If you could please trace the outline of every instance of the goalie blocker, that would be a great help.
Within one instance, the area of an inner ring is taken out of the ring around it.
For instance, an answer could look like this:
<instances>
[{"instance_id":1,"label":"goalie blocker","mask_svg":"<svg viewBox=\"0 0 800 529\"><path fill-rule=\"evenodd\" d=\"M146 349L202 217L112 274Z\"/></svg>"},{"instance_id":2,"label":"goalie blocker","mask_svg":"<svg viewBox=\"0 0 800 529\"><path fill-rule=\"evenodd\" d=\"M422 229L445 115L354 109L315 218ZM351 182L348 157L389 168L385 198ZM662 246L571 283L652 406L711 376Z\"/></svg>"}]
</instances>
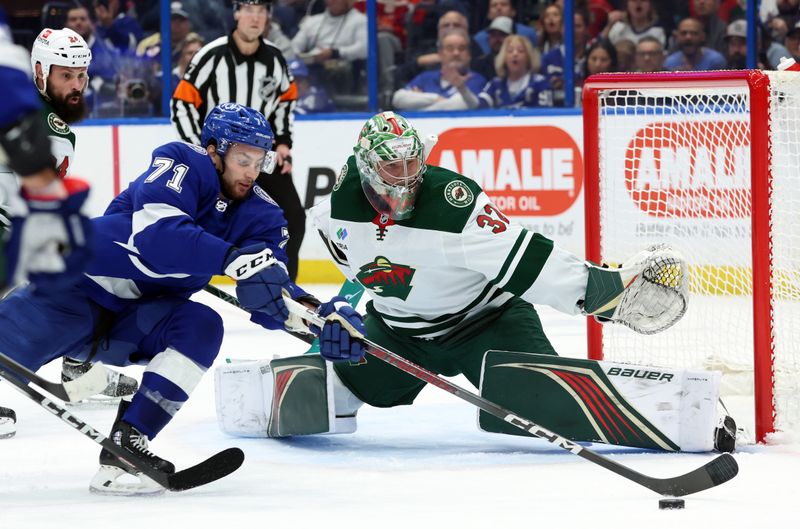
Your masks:
<instances>
[{"instance_id":1,"label":"goalie blocker","mask_svg":"<svg viewBox=\"0 0 800 529\"><path fill-rule=\"evenodd\" d=\"M672 451L704 452L716 449L730 452L734 449L735 426L731 418L722 416L728 422L723 425L717 407L721 374L715 371L673 369L558 357L540 354L498 351L488 351L484 357L480 390L482 396L574 441L588 441L625 446ZM488 432L521 435L527 434L493 416L481 411L478 418L479 428Z\"/></svg>"}]
</instances>

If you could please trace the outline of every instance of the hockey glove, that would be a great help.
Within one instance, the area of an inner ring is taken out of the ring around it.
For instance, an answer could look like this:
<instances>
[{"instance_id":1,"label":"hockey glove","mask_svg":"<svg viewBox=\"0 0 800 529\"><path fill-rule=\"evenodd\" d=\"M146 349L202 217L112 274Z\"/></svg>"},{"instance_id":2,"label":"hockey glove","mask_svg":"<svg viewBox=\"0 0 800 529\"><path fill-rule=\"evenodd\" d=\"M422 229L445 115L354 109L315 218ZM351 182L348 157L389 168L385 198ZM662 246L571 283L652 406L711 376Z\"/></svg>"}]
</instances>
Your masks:
<instances>
[{"instance_id":1,"label":"hockey glove","mask_svg":"<svg viewBox=\"0 0 800 529\"><path fill-rule=\"evenodd\" d=\"M242 306L249 311L254 312L253 317L254 321L269 329L281 329L289 315L288 309L283 301L282 290L292 291L293 287L287 272L264 243L244 247L243 249L234 248L229 254L223 267L224 273L237 281L236 294Z\"/></svg>"},{"instance_id":2,"label":"hockey glove","mask_svg":"<svg viewBox=\"0 0 800 529\"><path fill-rule=\"evenodd\" d=\"M316 326L311 324L310 328L314 333L319 335L320 347L320 352L323 358L330 361L349 361L358 362L364 357L364 348L362 343L353 337L337 318L344 319L358 331L362 336L366 335L361 315L352 308L343 297L337 296L329 301L320 305L315 312L327 319L322 331Z\"/></svg>"},{"instance_id":3,"label":"hockey glove","mask_svg":"<svg viewBox=\"0 0 800 529\"><path fill-rule=\"evenodd\" d=\"M76 178L56 179L43 189L33 192L22 190L23 208L12 207L10 213L11 232L6 252L8 263L6 278L13 283L19 283L27 279L37 288L48 290L69 288L82 280L84 270L91 257L91 224L89 218L80 211L89 194L89 185L84 181Z\"/></svg>"}]
</instances>

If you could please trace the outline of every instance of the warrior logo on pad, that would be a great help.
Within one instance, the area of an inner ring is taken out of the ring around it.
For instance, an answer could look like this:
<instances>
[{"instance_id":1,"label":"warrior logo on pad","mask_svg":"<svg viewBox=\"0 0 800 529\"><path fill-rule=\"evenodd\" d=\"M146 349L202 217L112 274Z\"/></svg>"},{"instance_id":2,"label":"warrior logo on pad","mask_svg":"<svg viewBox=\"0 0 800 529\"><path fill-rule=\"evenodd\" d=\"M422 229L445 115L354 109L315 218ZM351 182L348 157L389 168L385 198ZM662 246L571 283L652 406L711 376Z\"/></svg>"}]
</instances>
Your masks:
<instances>
[{"instance_id":1,"label":"warrior logo on pad","mask_svg":"<svg viewBox=\"0 0 800 529\"><path fill-rule=\"evenodd\" d=\"M405 301L412 287L411 283L415 270L409 266L391 263L386 257L378 256L373 262L360 267L360 271L357 275L357 279L364 287L369 289L377 295L385 297L395 297Z\"/></svg>"}]
</instances>

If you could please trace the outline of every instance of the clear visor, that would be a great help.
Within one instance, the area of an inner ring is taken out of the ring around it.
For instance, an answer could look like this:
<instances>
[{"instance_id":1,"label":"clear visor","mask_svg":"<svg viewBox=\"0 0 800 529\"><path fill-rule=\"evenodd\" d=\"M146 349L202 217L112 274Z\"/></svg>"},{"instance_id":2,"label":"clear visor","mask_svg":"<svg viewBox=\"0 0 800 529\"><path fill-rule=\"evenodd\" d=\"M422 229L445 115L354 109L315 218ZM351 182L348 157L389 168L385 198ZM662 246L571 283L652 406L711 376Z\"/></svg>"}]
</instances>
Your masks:
<instances>
[{"instance_id":1,"label":"clear visor","mask_svg":"<svg viewBox=\"0 0 800 529\"><path fill-rule=\"evenodd\" d=\"M233 162L242 167L246 167L252 165L258 172L271 173L274 171L277 161L277 153L273 151L265 151L264 156L254 159L245 153L233 151L229 148L237 144L233 143L226 151L226 161L230 163L232 157Z\"/></svg>"}]
</instances>

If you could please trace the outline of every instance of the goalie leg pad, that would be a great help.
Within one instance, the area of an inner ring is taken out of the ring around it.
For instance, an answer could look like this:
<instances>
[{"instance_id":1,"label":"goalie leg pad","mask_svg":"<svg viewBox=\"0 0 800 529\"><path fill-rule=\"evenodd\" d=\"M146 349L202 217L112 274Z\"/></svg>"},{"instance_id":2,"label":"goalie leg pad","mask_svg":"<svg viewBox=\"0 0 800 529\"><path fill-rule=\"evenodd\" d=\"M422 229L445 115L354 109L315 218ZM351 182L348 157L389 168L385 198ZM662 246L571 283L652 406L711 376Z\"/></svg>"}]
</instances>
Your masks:
<instances>
[{"instance_id":1,"label":"goalie leg pad","mask_svg":"<svg viewBox=\"0 0 800 529\"><path fill-rule=\"evenodd\" d=\"M680 370L557 357L539 354L498 351L488 351L484 357L480 388L482 396L520 415L575 441L586 441L662 450L701 452L713 450L718 417L717 408L720 376L719 372ZM479 412L479 429L490 432L522 435L526 433L485 412Z\"/></svg>"},{"instance_id":2,"label":"goalie leg pad","mask_svg":"<svg viewBox=\"0 0 800 529\"><path fill-rule=\"evenodd\" d=\"M216 402L218 422L222 431L231 435L249 437L281 437L327 433L353 433L356 429L356 412L361 402L343 386L333 371L332 366L318 355L299 356L260 361L248 361L225 364L215 370Z\"/></svg>"}]
</instances>

